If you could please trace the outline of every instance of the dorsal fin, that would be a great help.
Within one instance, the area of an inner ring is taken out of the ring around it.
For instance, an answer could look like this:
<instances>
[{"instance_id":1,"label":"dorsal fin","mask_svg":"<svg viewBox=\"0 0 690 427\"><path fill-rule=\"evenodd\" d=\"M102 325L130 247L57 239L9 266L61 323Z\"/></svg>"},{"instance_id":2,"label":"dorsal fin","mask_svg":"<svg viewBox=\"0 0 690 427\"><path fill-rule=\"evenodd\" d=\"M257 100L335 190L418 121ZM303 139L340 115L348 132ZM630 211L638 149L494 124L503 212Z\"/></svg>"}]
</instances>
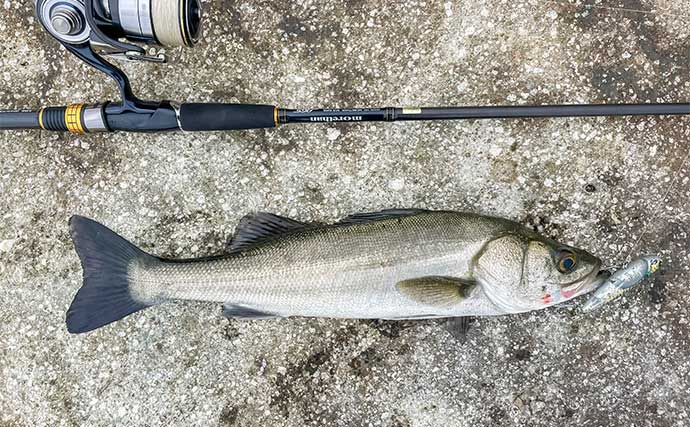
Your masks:
<instances>
[{"instance_id":1,"label":"dorsal fin","mask_svg":"<svg viewBox=\"0 0 690 427\"><path fill-rule=\"evenodd\" d=\"M359 224L389 219L394 218L398 218L410 216L430 211L422 209L387 209L381 211L375 212L359 213L348 216L340 220L337 224Z\"/></svg>"},{"instance_id":2,"label":"dorsal fin","mask_svg":"<svg viewBox=\"0 0 690 427\"><path fill-rule=\"evenodd\" d=\"M236 252L244 250L270 238L292 231L306 227L307 224L291 219L268 213L263 212L259 212L254 214L250 214L243 217L238 224L234 235L229 242L227 246L227 252Z\"/></svg>"}]
</instances>

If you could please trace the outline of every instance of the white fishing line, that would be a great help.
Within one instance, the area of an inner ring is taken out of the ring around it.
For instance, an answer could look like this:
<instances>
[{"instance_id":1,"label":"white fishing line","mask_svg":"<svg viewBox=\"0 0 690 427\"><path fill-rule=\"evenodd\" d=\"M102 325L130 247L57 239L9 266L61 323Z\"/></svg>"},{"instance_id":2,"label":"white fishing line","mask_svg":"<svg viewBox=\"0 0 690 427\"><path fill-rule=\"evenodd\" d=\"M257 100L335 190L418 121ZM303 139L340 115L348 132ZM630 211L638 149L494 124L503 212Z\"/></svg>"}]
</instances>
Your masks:
<instances>
[{"instance_id":1,"label":"white fishing line","mask_svg":"<svg viewBox=\"0 0 690 427\"><path fill-rule=\"evenodd\" d=\"M684 166L688 158L690 158L690 149L688 149L678 167L671 170L672 178L670 183L661 199L656 204L653 210L651 218L655 219L661 208L661 207L666 201L678 180L678 173ZM646 220L643 224L642 229L640 234L634 242L624 259L624 264L629 260L633 252L638 246L642 239L647 233L651 220ZM621 254L622 249L616 254L616 258ZM661 256L661 250L659 250L656 255Z\"/></svg>"},{"instance_id":2,"label":"white fishing line","mask_svg":"<svg viewBox=\"0 0 690 427\"><path fill-rule=\"evenodd\" d=\"M642 14L655 15L663 15L681 18L690 18L690 15L672 13L668 11L660 10L644 10L631 8L608 6L597 5L589 4L584 4L580 5L571 3L567 1L559 0L546 0L547 3L552 3L576 7L581 6L588 9L599 9L617 11L636 13Z\"/></svg>"},{"instance_id":3,"label":"white fishing line","mask_svg":"<svg viewBox=\"0 0 690 427\"><path fill-rule=\"evenodd\" d=\"M161 45L168 46L185 46L185 41L182 34L183 29L181 19L180 1L152 0L151 9L151 15L155 36Z\"/></svg>"}]
</instances>

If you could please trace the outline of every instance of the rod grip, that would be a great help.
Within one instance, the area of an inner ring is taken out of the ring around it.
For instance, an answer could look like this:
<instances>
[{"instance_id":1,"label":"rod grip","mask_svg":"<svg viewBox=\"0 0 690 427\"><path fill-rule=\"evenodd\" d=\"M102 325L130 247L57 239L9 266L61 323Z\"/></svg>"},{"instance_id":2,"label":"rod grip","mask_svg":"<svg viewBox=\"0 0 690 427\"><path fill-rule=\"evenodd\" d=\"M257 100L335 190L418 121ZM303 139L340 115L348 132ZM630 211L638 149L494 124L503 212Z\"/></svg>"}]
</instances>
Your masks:
<instances>
[{"instance_id":1,"label":"rod grip","mask_svg":"<svg viewBox=\"0 0 690 427\"><path fill-rule=\"evenodd\" d=\"M270 128L276 127L278 123L277 107L269 105L239 104L209 103L185 103L180 106L179 119L182 130L187 131L213 131Z\"/></svg>"}]
</instances>

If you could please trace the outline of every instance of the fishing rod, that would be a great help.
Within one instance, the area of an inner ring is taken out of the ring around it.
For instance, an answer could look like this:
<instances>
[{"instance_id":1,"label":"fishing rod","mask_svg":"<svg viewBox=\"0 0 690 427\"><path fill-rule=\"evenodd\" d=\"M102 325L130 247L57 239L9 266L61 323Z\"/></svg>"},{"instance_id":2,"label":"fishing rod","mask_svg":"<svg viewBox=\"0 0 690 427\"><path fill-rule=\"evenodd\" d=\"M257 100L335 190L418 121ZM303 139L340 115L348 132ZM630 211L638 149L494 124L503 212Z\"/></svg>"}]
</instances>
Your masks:
<instances>
[{"instance_id":1,"label":"fishing rod","mask_svg":"<svg viewBox=\"0 0 690 427\"><path fill-rule=\"evenodd\" d=\"M105 58L132 61L166 62L165 55L149 55L144 46L153 45L165 47L192 46L199 40L202 18L200 0L36 0L36 14L41 25L70 52L115 80L119 88L121 101L90 104L80 103L59 107L45 107L38 110L0 110L0 129L39 129L55 131L67 131L78 134L110 131L151 132L181 130L188 131L205 131L271 128L290 123L323 123L380 122L463 119L659 115L690 115L690 103L602 104L516 106L470 106L417 108L403 107L331 109L285 109L270 105L211 103L179 103L171 101L142 101L134 95L127 75Z\"/></svg>"}]
</instances>

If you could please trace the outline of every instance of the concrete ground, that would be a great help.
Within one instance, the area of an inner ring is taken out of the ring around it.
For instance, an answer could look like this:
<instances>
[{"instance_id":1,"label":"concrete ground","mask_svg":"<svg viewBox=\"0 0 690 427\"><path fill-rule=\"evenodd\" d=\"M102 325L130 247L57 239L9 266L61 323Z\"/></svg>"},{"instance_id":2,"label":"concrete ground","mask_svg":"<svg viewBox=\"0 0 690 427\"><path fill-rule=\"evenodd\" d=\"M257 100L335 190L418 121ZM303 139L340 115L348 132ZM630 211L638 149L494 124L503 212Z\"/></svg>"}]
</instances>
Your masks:
<instances>
[{"instance_id":1,"label":"concrete ground","mask_svg":"<svg viewBox=\"0 0 690 427\"><path fill-rule=\"evenodd\" d=\"M322 124L233 133L76 136L35 131L3 132L0 140L0 426L66 425L227 426L686 426L690 424L690 200L690 117L637 117L344 125ZM126 64L137 93L148 99L271 103L289 107L690 101L690 0L618 0L308 1L212 0L204 3L206 18L203 39L195 49L171 49L169 64ZM220 253L241 215L260 209L304 220L333 221L350 213L395 207L469 210L516 219L562 241L594 252L610 266L620 266L630 256L660 252L667 264L656 279L590 317L559 308L506 317L476 319L466 331L453 321L386 322L297 319L249 322L227 321L216 304L178 303L155 307L84 336L66 333L64 314L81 282L81 267L68 235L67 220L75 213L98 219L148 251L168 257L192 257ZM38 27L29 1L5 0L0 7L0 29L5 35L0 53L0 106L14 109L117 98L113 83L75 59Z\"/></svg>"}]
</instances>

